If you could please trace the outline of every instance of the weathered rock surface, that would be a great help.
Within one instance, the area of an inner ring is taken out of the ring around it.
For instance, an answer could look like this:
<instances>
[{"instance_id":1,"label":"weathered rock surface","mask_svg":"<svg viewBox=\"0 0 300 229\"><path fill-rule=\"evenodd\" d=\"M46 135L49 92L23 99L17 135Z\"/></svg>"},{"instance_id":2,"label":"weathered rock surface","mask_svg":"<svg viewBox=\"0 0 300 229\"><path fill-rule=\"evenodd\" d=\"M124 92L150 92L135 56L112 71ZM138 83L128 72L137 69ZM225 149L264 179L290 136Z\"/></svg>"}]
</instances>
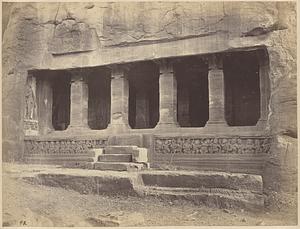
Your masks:
<instances>
[{"instance_id":1,"label":"weathered rock surface","mask_svg":"<svg viewBox=\"0 0 300 229\"><path fill-rule=\"evenodd\" d=\"M146 171L141 174L145 185L151 186L172 187L176 187L199 188L203 187L210 188L220 188L238 190L250 190L254 192L262 192L262 181L261 176L235 173L212 172L208 171L199 171L195 172L189 171L150 171L148 172Z\"/></svg>"},{"instance_id":2,"label":"weathered rock surface","mask_svg":"<svg viewBox=\"0 0 300 229\"><path fill-rule=\"evenodd\" d=\"M99 3L4 3L3 64L2 91L3 105L2 119L3 127L3 160L8 161L21 160L23 151L23 122L25 98L25 86L28 70L37 69L54 69L84 67L159 58L218 52L248 47L265 46L269 55L270 100L268 122L268 128L271 134L278 135L290 136L288 152L295 152L289 150L296 147L297 128L296 109L297 105L296 98L296 4L292 2L245 2L233 3L229 2L221 3L214 2L180 3L143 2L139 3ZM275 139L272 155L282 158L286 151ZM282 164L272 164L274 170L283 171ZM283 164L286 169L291 168L292 159ZM290 153L295 162L294 154Z\"/></svg>"},{"instance_id":3,"label":"weathered rock surface","mask_svg":"<svg viewBox=\"0 0 300 229\"><path fill-rule=\"evenodd\" d=\"M122 212L114 212L104 215L100 215L97 217L90 217L85 220L90 223L93 226L104 227L102 226L112 227L125 225L129 225L134 226L142 225L146 222L145 221L143 214L136 212L124 215L124 213Z\"/></svg>"},{"instance_id":4,"label":"weathered rock surface","mask_svg":"<svg viewBox=\"0 0 300 229\"><path fill-rule=\"evenodd\" d=\"M297 192L298 168L298 143L297 139L287 136L279 135L275 140L276 142L271 149L272 153L270 157L267 161L265 166L264 175L264 185L265 191L271 190L289 192Z\"/></svg>"}]
</instances>

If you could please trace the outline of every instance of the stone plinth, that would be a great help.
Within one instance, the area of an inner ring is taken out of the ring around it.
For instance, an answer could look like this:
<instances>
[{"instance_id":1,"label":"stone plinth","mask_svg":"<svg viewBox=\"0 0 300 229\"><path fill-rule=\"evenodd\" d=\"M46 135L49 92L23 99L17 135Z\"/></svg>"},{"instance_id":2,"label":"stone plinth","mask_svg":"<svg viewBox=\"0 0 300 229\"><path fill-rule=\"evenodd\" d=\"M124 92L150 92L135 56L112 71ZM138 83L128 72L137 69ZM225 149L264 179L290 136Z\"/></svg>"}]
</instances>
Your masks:
<instances>
[{"instance_id":1,"label":"stone plinth","mask_svg":"<svg viewBox=\"0 0 300 229\"><path fill-rule=\"evenodd\" d=\"M124 69L120 66L113 66L112 68L111 91L111 121L108 127L112 132L123 132L129 129L128 117L129 97L129 89L128 80L124 73Z\"/></svg>"},{"instance_id":2,"label":"stone plinth","mask_svg":"<svg viewBox=\"0 0 300 229\"><path fill-rule=\"evenodd\" d=\"M88 128L88 86L83 77L79 71L72 71L73 77L72 75L71 84L71 93L70 97L71 101L70 120L70 124L68 128L68 130L73 130L77 129Z\"/></svg>"},{"instance_id":3,"label":"stone plinth","mask_svg":"<svg viewBox=\"0 0 300 229\"><path fill-rule=\"evenodd\" d=\"M207 126L227 126L227 124L225 120L225 107L224 84L224 79L223 66L221 56L217 55L213 55L213 56L209 58L209 71L208 75L209 93L209 119L206 125Z\"/></svg>"},{"instance_id":4,"label":"stone plinth","mask_svg":"<svg viewBox=\"0 0 300 229\"><path fill-rule=\"evenodd\" d=\"M159 109L159 115L160 115L158 124L157 124L156 128L171 128L176 127L178 126L177 119L177 83L173 70L173 66L171 62L167 60L161 60L157 62L159 65L160 72L159 83L159 94L160 98Z\"/></svg>"}]
</instances>

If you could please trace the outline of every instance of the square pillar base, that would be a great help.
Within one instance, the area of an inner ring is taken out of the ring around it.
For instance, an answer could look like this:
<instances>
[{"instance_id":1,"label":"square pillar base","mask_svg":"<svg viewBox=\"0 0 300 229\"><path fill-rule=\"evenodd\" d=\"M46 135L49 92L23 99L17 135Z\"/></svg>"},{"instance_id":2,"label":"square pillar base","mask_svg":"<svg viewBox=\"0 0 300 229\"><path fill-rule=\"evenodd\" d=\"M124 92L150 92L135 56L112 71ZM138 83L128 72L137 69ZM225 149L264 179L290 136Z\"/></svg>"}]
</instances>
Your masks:
<instances>
[{"instance_id":1,"label":"square pillar base","mask_svg":"<svg viewBox=\"0 0 300 229\"><path fill-rule=\"evenodd\" d=\"M204 126L206 127L213 128L217 128L228 127L228 125L226 121L224 120L225 121L221 120L223 121L207 121L206 125Z\"/></svg>"},{"instance_id":2,"label":"square pillar base","mask_svg":"<svg viewBox=\"0 0 300 229\"><path fill-rule=\"evenodd\" d=\"M177 123L158 123L155 128L156 129L161 130L166 129L170 130L168 129L175 129L179 127L179 124Z\"/></svg>"},{"instance_id":3,"label":"square pillar base","mask_svg":"<svg viewBox=\"0 0 300 229\"><path fill-rule=\"evenodd\" d=\"M109 124L107 128L107 131L113 133L124 133L129 132L130 128L131 129L129 125L127 124Z\"/></svg>"},{"instance_id":4,"label":"square pillar base","mask_svg":"<svg viewBox=\"0 0 300 229\"><path fill-rule=\"evenodd\" d=\"M75 126L69 125L67 129L64 131L71 132L80 132L88 130L91 130L89 126L87 125Z\"/></svg>"}]
</instances>

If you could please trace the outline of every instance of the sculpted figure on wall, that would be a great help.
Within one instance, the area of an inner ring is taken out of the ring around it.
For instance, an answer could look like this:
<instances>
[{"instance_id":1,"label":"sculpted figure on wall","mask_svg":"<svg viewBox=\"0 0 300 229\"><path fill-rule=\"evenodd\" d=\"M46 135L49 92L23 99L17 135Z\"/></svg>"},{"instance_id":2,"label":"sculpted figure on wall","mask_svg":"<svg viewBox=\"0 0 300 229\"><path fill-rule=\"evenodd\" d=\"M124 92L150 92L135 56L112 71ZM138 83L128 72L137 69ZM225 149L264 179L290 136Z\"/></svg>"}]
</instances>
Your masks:
<instances>
[{"instance_id":1,"label":"sculpted figure on wall","mask_svg":"<svg viewBox=\"0 0 300 229\"><path fill-rule=\"evenodd\" d=\"M36 119L37 108L36 99L36 79L33 77L29 76L27 82L25 92L25 119L29 120L33 120Z\"/></svg>"},{"instance_id":2,"label":"sculpted figure on wall","mask_svg":"<svg viewBox=\"0 0 300 229\"><path fill-rule=\"evenodd\" d=\"M25 99L24 118L24 130L26 135L37 135L38 129L37 110L36 90L36 78L31 76L28 76L28 77L25 89Z\"/></svg>"}]
</instances>

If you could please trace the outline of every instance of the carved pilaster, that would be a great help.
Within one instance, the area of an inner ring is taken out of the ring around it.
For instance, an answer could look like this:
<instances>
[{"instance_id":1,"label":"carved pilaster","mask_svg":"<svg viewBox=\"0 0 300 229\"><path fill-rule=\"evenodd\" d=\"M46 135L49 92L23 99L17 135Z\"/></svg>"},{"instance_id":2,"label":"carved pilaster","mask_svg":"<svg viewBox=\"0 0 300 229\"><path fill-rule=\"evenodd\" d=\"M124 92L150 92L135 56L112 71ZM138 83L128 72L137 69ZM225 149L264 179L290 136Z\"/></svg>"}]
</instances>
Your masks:
<instances>
[{"instance_id":1,"label":"carved pilaster","mask_svg":"<svg viewBox=\"0 0 300 229\"><path fill-rule=\"evenodd\" d=\"M257 126L261 127L263 129L265 128L267 123L268 117L268 109L270 89L270 84L268 76L269 68L268 57L266 53L263 53L259 52L257 54L259 62L259 70L260 90L260 118L257 123Z\"/></svg>"}]
</instances>

